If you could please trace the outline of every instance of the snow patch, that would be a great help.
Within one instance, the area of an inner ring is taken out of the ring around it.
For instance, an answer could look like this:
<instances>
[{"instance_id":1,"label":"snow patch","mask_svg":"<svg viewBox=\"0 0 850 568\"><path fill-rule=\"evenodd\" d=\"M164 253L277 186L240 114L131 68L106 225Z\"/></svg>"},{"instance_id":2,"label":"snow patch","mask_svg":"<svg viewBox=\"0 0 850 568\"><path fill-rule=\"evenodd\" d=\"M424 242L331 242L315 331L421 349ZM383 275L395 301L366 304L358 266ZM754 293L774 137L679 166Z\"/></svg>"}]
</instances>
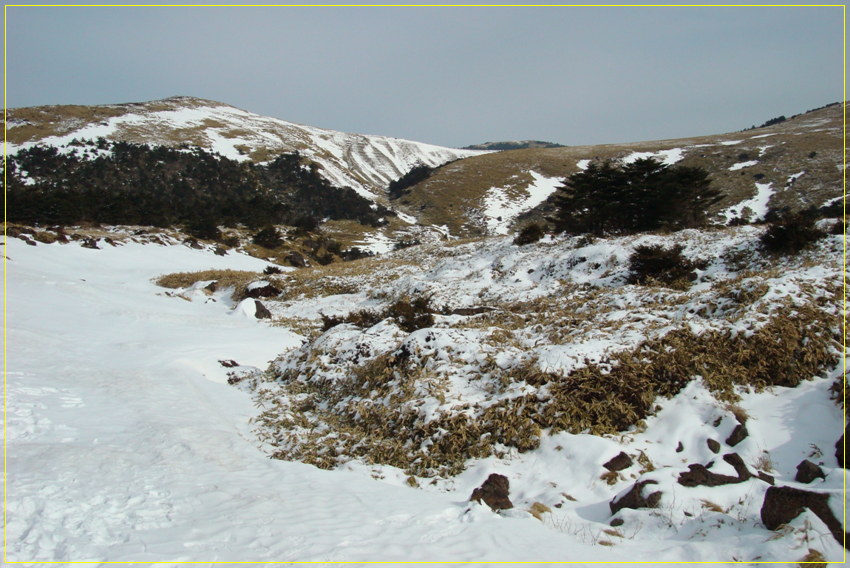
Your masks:
<instances>
[{"instance_id":1,"label":"snow patch","mask_svg":"<svg viewBox=\"0 0 850 568\"><path fill-rule=\"evenodd\" d=\"M663 165L672 165L683 159L685 150L681 148L674 148L667 150L662 150L655 152L634 152L621 160L625 164L630 164L640 159L655 158L660 160Z\"/></svg>"},{"instance_id":2,"label":"snow patch","mask_svg":"<svg viewBox=\"0 0 850 568\"><path fill-rule=\"evenodd\" d=\"M754 197L743 201L729 208L722 213L726 218L727 222L736 217L741 217L745 208L749 208L751 212L748 220L751 222L763 219L768 211L768 203L774 192L772 188L772 183L756 183L757 194Z\"/></svg>"},{"instance_id":3,"label":"snow patch","mask_svg":"<svg viewBox=\"0 0 850 568\"><path fill-rule=\"evenodd\" d=\"M756 159L752 161L740 162L735 164L728 168L730 172L731 171L736 171L744 168L753 166L759 163Z\"/></svg>"},{"instance_id":4,"label":"snow patch","mask_svg":"<svg viewBox=\"0 0 850 568\"><path fill-rule=\"evenodd\" d=\"M483 214L486 221L488 232L493 235L504 235L508 234L509 227L517 216L535 207L544 201L561 186L565 178L557 177L549 178L533 171L528 171L532 178L532 182L524 191L526 195L513 196L504 188L492 187L484 197L484 207Z\"/></svg>"}]
</instances>

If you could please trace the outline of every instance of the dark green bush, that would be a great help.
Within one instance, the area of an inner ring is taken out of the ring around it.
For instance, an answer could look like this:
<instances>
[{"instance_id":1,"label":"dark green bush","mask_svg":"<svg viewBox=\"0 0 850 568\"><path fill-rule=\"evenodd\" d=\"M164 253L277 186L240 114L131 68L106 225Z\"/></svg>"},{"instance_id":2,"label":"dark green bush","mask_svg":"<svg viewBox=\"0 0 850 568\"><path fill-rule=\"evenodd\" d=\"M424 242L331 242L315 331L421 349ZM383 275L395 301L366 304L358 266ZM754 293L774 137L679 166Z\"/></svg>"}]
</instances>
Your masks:
<instances>
[{"instance_id":1,"label":"dark green bush","mask_svg":"<svg viewBox=\"0 0 850 568\"><path fill-rule=\"evenodd\" d=\"M680 244L668 249L660 245L641 245L636 247L629 260L630 268L629 283L639 283L644 284L654 281L658 283L676 288L686 288L689 282L696 279L695 268L704 268L705 263L692 261L682 254L683 248Z\"/></svg>"},{"instance_id":2,"label":"dark green bush","mask_svg":"<svg viewBox=\"0 0 850 568\"><path fill-rule=\"evenodd\" d=\"M253 240L254 244L270 249L275 249L280 246L283 242L282 236L276 228L272 226L268 226L254 235Z\"/></svg>"},{"instance_id":3,"label":"dark green bush","mask_svg":"<svg viewBox=\"0 0 850 568\"><path fill-rule=\"evenodd\" d=\"M386 310L386 316L394 318L400 327L405 331L411 333L416 330L433 326L434 322L434 311L430 305L429 299L425 297L418 297L412 300L405 298L395 302Z\"/></svg>"},{"instance_id":4,"label":"dark green bush","mask_svg":"<svg viewBox=\"0 0 850 568\"><path fill-rule=\"evenodd\" d=\"M708 171L700 167L668 166L650 158L619 166L607 161L601 164L592 163L583 171L572 174L551 198L557 212L549 219L557 231L575 234L591 233L600 236L607 234L630 234L643 231L676 230L702 226L707 221L706 210L725 196L711 187Z\"/></svg>"},{"instance_id":5,"label":"dark green bush","mask_svg":"<svg viewBox=\"0 0 850 568\"><path fill-rule=\"evenodd\" d=\"M546 234L544 229L539 223L531 223L522 228L513 241L515 244L520 246L533 243L538 241Z\"/></svg>"},{"instance_id":6,"label":"dark green bush","mask_svg":"<svg viewBox=\"0 0 850 568\"><path fill-rule=\"evenodd\" d=\"M767 253L792 255L800 252L826 236L826 232L815 225L816 217L802 213L791 214L769 224L765 233L761 236L760 241L763 248Z\"/></svg>"}]
</instances>

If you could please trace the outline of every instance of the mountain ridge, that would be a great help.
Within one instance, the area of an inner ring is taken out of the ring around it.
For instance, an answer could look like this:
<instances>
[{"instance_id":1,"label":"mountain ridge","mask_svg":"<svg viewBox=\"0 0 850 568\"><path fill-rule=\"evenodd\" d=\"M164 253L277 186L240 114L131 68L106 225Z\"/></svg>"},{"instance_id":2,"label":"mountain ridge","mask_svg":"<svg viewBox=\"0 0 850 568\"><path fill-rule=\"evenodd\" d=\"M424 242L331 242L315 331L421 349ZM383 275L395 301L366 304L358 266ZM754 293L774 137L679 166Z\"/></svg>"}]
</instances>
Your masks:
<instances>
[{"instance_id":1,"label":"mountain ridge","mask_svg":"<svg viewBox=\"0 0 850 568\"><path fill-rule=\"evenodd\" d=\"M66 144L75 138L93 139L103 137L109 140L170 146L190 145L209 149L231 159L266 162L283 153L299 152L319 167L321 175L334 185L352 188L363 196L379 203L385 202L385 187L419 163L433 166L482 152L448 148L393 137L347 133L295 123L246 111L227 104L195 97L177 96L157 101L103 105L57 105L8 109L5 122L7 155L35 144L59 145Z\"/></svg>"}]
</instances>

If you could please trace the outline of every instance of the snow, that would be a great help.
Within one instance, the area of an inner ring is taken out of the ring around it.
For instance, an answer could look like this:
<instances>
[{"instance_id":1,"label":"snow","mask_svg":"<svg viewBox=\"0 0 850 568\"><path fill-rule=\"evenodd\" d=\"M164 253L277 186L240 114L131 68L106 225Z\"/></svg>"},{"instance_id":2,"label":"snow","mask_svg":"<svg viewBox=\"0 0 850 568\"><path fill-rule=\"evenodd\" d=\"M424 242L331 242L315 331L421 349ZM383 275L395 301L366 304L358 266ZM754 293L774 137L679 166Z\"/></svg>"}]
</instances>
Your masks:
<instances>
[{"instance_id":1,"label":"snow","mask_svg":"<svg viewBox=\"0 0 850 568\"><path fill-rule=\"evenodd\" d=\"M791 185L792 184L798 179L806 173L805 171L802 171L795 174L790 175L787 180L787 185Z\"/></svg>"},{"instance_id":2,"label":"snow","mask_svg":"<svg viewBox=\"0 0 850 568\"><path fill-rule=\"evenodd\" d=\"M496 235L508 235L509 227L517 216L535 207L544 201L562 185L565 178L557 177L549 178L532 170L528 172L532 178L530 185L525 189L525 194L515 195L504 188L493 187L489 189L483 200L484 204L483 212L489 234Z\"/></svg>"},{"instance_id":3,"label":"snow","mask_svg":"<svg viewBox=\"0 0 850 568\"><path fill-rule=\"evenodd\" d=\"M743 142L743 140L734 140L732 141L721 141L720 144L726 146L739 144Z\"/></svg>"},{"instance_id":4,"label":"snow","mask_svg":"<svg viewBox=\"0 0 850 568\"><path fill-rule=\"evenodd\" d=\"M625 164L630 164L639 159L655 158L660 160L663 165L672 165L683 159L685 150L681 148L672 148L674 149L662 150L655 152L634 152L621 160Z\"/></svg>"},{"instance_id":5,"label":"snow","mask_svg":"<svg viewBox=\"0 0 850 568\"><path fill-rule=\"evenodd\" d=\"M733 415L696 379L647 418L645 426L612 436L543 432L538 449L472 460L461 474L409 487L400 469L352 460L329 472L301 463L269 459L251 421L260 412L252 389L231 386L221 360L235 360L242 372L284 365L307 345L307 338L253 318L250 299L233 306L226 291L206 294L200 281L188 293L169 295L151 281L159 274L215 268L262 272L267 262L233 252L224 257L184 246L129 243L91 251L76 243L29 246L19 239L7 239L6 560L14 562L355 562L570 562L627 565L635 562L702 563L716 567L732 561L796 562L812 547L839 563L845 552L816 517L804 513L784 531L768 532L758 519L766 484L756 480L715 488L684 488L674 481L689 463L717 461L711 471L730 474L729 467L706 448L707 437L724 440L736 423ZM456 307L551 296L570 281L606 292L587 304L612 323L632 314L672 322L677 318L708 325L688 310L702 306L699 293L670 308L656 305L655 292L621 284L630 251L639 244L684 244L686 253L712 259L705 278L729 278L721 254L753 246L762 228L742 227L730 231L598 240L580 247L576 239L559 237L521 248L504 237L449 246L427 245L390 254L397 260L420 259L421 268L400 274L389 289L290 301L272 309L308 319L381 305L383 293L421 288ZM750 467L768 451L779 485L792 485L796 464L819 448L826 477L811 488L833 494L832 505L840 513L845 479L831 454L845 422L842 411L829 398L829 386L842 372L841 363L826 375L792 388L775 387L758 393L741 390L740 406L750 414L749 437L734 448ZM444 323L463 316L443 316L441 325L407 335L389 320L365 330L342 324L316 338L315 345L344 357L370 345L381 354L403 342L449 372L448 397L483 402L478 366L488 326L446 327ZM558 365L634 345L652 330L638 320L612 335L587 333L583 342L548 343L543 332L492 355L504 367L536 350ZM767 280L764 307L841 278L844 268L827 262L842 245L837 235L820 249L816 262L790 265ZM654 479L663 496L658 510L620 510L620 532L611 531L608 503L638 479ZM491 472L507 475L515 508L498 514L467 499ZM645 471L635 462L613 486L601 480L602 464L620 452L648 457L656 471ZM551 507L540 522L525 511L535 501ZM703 507L705 498L722 507L723 514ZM432 399L422 412L433 414L440 407ZM469 378L451 374L452 360ZM509 396L534 390L521 383ZM333 374L343 367L317 361Z\"/></svg>"},{"instance_id":6,"label":"snow","mask_svg":"<svg viewBox=\"0 0 850 568\"><path fill-rule=\"evenodd\" d=\"M579 170L584 171L588 166L591 162L592 160L588 159L584 159L577 162L576 166Z\"/></svg>"},{"instance_id":7,"label":"snow","mask_svg":"<svg viewBox=\"0 0 850 568\"><path fill-rule=\"evenodd\" d=\"M730 172L731 171L736 171L744 168L753 166L759 163L756 159L752 161L740 162L735 164L728 168Z\"/></svg>"},{"instance_id":8,"label":"snow","mask_svg":"<svg viewBox=\"0 0 850 568\"><path fill-rule=\"evenodd\" d=\"M772 183L756 183L756 195L749 199L743 201L725 210L722 214L726 217L727 221L742 216L745 208L748 208L751 212L749 217L749 221L762 220L767 213L769 201L774 192L772 188Z\"/></svg>"},{"instance_id":9,"label":"snow","mask_svg":"<svg viewBox=\"0 0 850 568\"><path fill-rule=\"evenodd\" d=\"M395 211L395 212L399 219L400 219L406 223L413 225L417 224L417 219L414 217L405 213L399 211Z\"/></svg>"}]
</instances>

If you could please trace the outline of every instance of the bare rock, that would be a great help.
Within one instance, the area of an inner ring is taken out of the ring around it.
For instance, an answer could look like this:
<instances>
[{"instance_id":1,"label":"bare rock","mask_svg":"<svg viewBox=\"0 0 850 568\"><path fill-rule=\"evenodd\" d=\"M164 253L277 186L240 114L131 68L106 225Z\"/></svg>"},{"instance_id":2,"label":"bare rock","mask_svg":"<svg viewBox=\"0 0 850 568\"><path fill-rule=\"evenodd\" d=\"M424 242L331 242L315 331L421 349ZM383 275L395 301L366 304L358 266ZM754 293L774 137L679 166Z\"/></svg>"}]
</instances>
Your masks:
<instances>
[{"instance_id":1,"label":"bare rock","mask_svg":"<svg viewBox=\"0 0 850 568\"><path fill-rule=\"evenodd\" d=\"M681 473L678 478L678 483L686 487L692 487L703 486L712 487L730 484L742 483L753 477L738 454L732 453L723 456L724 460L735 468L737 475L736 477L714 473L701 464L693 464L689 465L689 471Z\"/></svg>"},{"instance_id":2,"label":"bare rock","mask_svg":"<svg viewBox=\"0 0 850 568\"><path fill-rule=\"evenodd\" d=\"M837 541L847 548L847 536L844 531L842 524L834 515L828 504L829 494L810 491L784 486L769 488L766 493L764 502L760 513L762 522L770 530L776 530L782 525L787 524L802 513L805 509L809 509L825 523Z\"/></svg>"},{"instance_id":3,"label":"bare rock","mask_svg":"<svg viewBox=\"0 0 850 568\"><path fill-rule=\"evenodd\" d=\"M602 466L610 471L614 472L623 470L629 467L633 464L632 458L624 452L620 452L619 454L607 462Z\"/></svg>"},{"instance_id":4,"label":"bare rock","mask_svg":"<svg viewBox=\"0 0 850 568\"><path fill-rule=\"evenodd\" d=\"M748 432L746 427L742 424L737 424L734 429L730 435L725 442L728 445L733 447L742 441L748 436Z\"/></svg>"},{"instance_id":5,"label":"bare rock","mask_svg":"<svg viewBox=\"0 0 850 568\"><path fill-rule=\"evenodd\" d=\"M255 316L258 319L272 319L272 314L259 300L255 300L255 309L256 307Z\"/></svg>"},{"instance_id":6,"label":"bare rock","mask_svg":"<svg viewBox=\"0 0 850 568\"><path fill-rule=\"evenodd\" d=\"M496 474L490 474L486 481L480 487L475 489L470 497L470 501L474 500L480 503L483 501L494 511L513 508L513 505L509 498L509 481L504 475Z\"/></svg>"},{"instance_id":7,"label":"bare rock","mask_svg":"<svg viewBox=\"0 0 850 568\"><path fill-rule=\"evenodd\" d=\"M643 490L645 486L652 484L657 484L657 482L652 480L637 482L628 492L618 499L615 497L609 504L612 514L615 514L623 508L637 509L642 508L656 508L660 501L663 492L657 491L646 497L643 496Z\"/></svg>"},{"instance_id":8,"label":"bare rock","mask_svg":"<svg viewBox=\"0 0 850 568\"><path fill-rule=\"evenodd\" d=\"M719 442L716 440L712 439L708 439L707 441L707 445L710 451L711 451L716 454L719 453L721 447Z\"/></svg>"},{"instance_id":9,"label":"bare rock","mask_svg":"<svg viewBox=\"0 0 850 568\"><path fill-rule=\"evenodd\" d=\"M803 460L797 467L797 472L795 477L795 481L808 484L812 482L819 477L825 480L825 475L823 471L819 466L808 460Z\"/></svg>"},{"instance_id":10,"label":"bare rock","mask_svg":"<svg viewBox=\"0 0 850 568\"><path fill-rule=\"evenodd\" d=\"M766 473L759 471L758 470L757 475L758 478L772 486L775 485L775 477Z\"/></svg>"}]
</instances>

